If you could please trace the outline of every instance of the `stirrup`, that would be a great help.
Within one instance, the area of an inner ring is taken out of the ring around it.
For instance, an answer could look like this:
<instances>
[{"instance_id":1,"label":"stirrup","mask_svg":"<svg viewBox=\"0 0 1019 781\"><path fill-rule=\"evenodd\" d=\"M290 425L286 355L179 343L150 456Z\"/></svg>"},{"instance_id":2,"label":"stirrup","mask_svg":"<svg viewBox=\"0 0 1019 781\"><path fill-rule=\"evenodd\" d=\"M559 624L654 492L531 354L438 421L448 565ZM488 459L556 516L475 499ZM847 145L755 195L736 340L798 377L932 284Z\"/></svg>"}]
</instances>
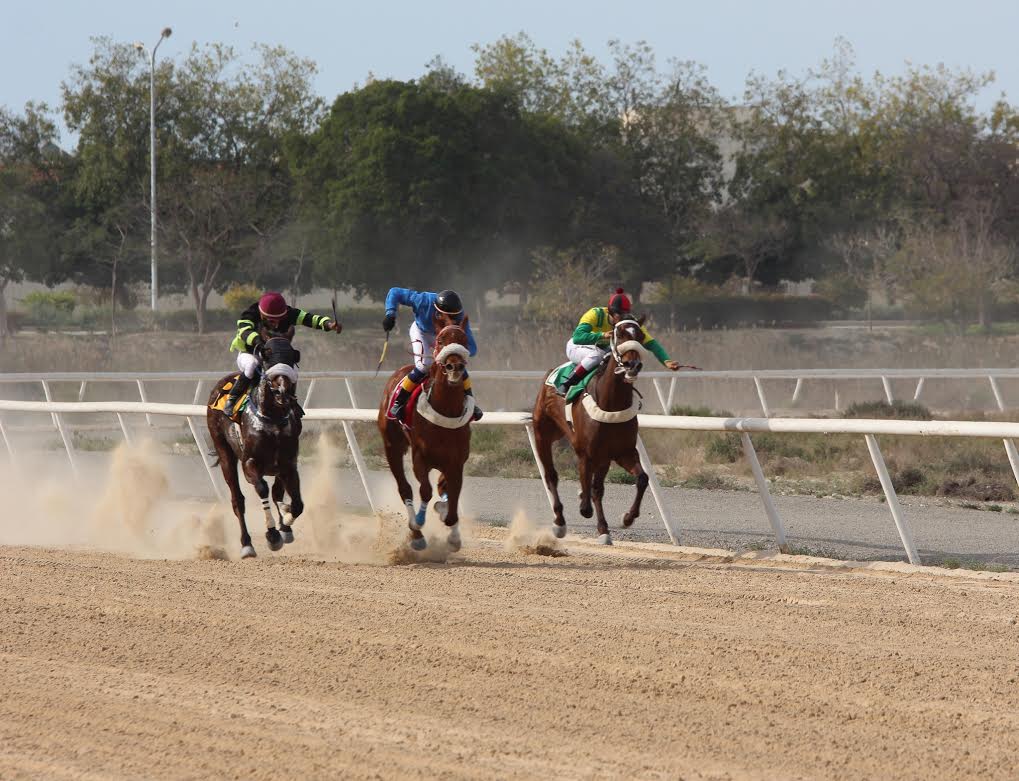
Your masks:
<instances>
[{"instance_id":1,"label":"stirrup","mask_svg":"<svg viewBox=\"0 0 1019 781\"><path fill-rule=\"evenodd\" d=\"M565 382L555 386L555 391L558 396L565 398L572 384L573 383Z\"/></svg>"}]
</instances>

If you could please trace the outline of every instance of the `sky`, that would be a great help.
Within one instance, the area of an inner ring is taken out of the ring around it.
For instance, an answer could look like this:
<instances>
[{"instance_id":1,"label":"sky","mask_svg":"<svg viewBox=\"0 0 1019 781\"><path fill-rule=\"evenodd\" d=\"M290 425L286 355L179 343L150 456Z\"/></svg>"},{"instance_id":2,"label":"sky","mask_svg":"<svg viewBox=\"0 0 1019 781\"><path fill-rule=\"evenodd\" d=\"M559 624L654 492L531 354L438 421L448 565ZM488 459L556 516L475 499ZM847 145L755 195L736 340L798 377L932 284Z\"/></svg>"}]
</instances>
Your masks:
<instances>
[{"instance_id":1,"label":"sky","mask_svg":"<svg viewBox=\"0 0 1019 781\"><path fill-rule=\"evenodd\" d=\"M255 43L280 44L318 63L317 92L328 100L362 82L370 72L377 78L412 79L425 73L425 64L437 55L462 73L473 74L473 46L523 31L554 56L561 55L570 41L579 38L590 52L606 60L606 41L615 38L625 42L648 41L663 64L670 58L697 61L707 66L709 78L725 97L738 102L749 71L771 75L780 69L800 74L832 53L835 37L842 36L853 45L861 72L901 73L905 61L995 71L998 81L980 100L985 109L1003 92L1019 103L1019 48L1014 41L1019 25L1019 0L925 0L756 0L498 0L363 0L355 3L344 0L163 0L8 0L0 35L0 104L19 111L29 99L60 107L60 82L68 77L72 63L86 63L92 49L90 37L105 35L119 41L155 44L164 25L173 28L173 35L160 46L158 58L182 58L193 43L223 42L246 54ZM64 132L63 145L73 143Z\"/></svg>"}]
</instances>

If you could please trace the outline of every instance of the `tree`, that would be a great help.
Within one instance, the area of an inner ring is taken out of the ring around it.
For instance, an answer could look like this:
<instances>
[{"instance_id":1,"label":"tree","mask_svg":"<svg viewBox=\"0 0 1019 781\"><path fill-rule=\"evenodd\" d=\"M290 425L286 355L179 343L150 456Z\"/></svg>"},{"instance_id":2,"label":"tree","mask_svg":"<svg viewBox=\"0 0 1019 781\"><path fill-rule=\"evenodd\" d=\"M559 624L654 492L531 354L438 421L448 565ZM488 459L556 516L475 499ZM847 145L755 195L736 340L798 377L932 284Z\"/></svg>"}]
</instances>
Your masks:
<instances>
[{"instance_id":1,"label":"tree","mask_svg":"<svg viewBox=\"0 0 1019 781\"><path fill-rule=\"evenodd\" d=\"M9 336L7 313L6 290L9 284L28 278L45 280L58 251L54 238L60 231L55 230L57 211L51 207L58 199L60 161L55 145L56 129L45 105L28 103L20 116L0 106L0 339Z\"/></svg>"}]
</instances>

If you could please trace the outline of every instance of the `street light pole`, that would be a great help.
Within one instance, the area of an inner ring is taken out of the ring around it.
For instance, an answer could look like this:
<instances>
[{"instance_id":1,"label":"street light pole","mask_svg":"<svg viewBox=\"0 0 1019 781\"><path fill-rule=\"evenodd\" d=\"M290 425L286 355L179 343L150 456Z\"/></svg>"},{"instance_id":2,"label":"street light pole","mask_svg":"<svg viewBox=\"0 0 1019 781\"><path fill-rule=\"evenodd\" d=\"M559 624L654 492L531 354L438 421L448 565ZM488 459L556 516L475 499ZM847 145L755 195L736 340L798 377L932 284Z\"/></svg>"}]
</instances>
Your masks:
<instances>
[{"instance_id":1,"label":"street light pole","mask_svg":"<svg viewBox=\"0 0 1019 781\"><path fill-rule=\"evenodd\" d=\"M156 140L155 107L156 103L155 90L155 65L156 51L163 40L172 34L172 28L166 27L161 32L160 38L152 49L150 56L150 212L151 234L150 242L151 260L151 308L153 312L157 311L158 304L157 226L156 179ZM135 48L144 53L145 47L140 43L136 43Z\"/></svg>"}]
</instances>

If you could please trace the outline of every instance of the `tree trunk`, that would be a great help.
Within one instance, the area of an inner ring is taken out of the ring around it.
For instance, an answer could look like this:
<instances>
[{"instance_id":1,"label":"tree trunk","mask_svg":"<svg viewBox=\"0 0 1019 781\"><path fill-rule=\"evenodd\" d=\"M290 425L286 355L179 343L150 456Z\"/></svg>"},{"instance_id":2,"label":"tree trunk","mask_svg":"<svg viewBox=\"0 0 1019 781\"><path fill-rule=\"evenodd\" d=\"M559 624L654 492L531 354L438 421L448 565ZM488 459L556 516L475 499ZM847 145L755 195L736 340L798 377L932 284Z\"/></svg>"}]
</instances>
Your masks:
<instances>
[{"instance_id":1,"label":"tree trunk","mask_svg":"<svg viewBox=\"0 0 1019 781\"><path fill-rule=\"evenodd\" d=\"M6 290L9 280L5 279L0 281L0 340L5 341L9 335L8 316L6 300Z\"/></svg>"}]
</instances>

